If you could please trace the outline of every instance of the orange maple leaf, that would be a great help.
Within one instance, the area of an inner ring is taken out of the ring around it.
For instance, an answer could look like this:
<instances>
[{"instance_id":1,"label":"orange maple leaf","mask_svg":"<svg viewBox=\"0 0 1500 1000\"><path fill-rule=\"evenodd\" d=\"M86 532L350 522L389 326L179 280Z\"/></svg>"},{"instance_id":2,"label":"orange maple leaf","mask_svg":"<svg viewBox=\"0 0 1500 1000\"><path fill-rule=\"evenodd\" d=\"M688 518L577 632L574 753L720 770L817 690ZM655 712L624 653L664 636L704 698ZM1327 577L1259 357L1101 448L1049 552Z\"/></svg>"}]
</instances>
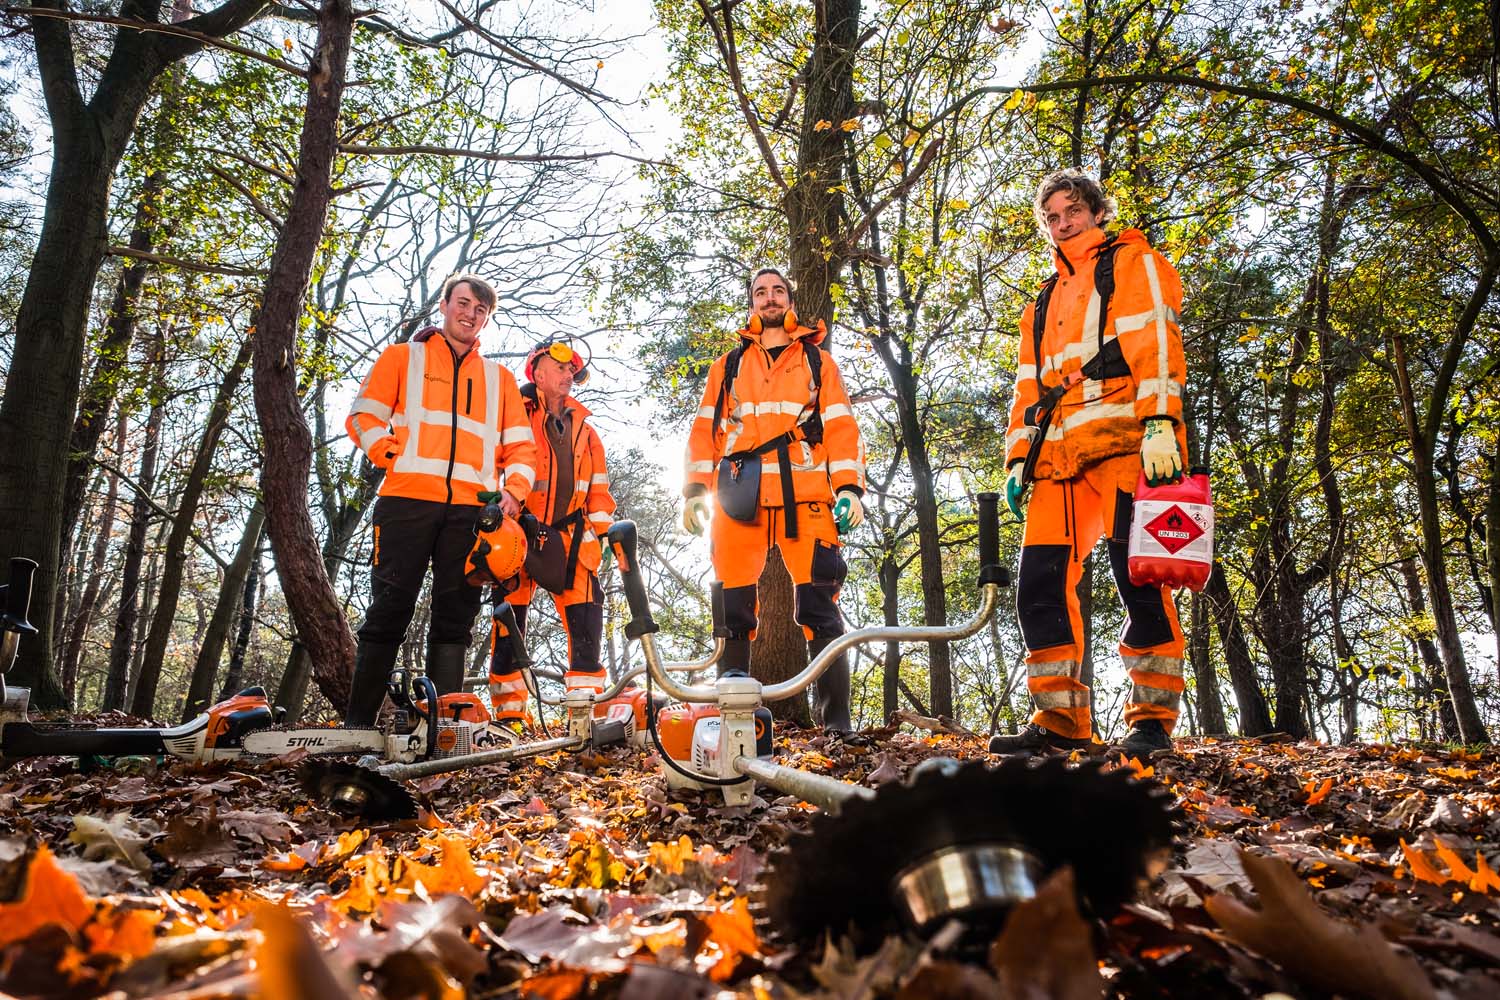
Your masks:
<instances>
[{"instance_id":1,"label":"orange maple leaf","mask_svg":"<svg viewBox=\"0 0 1500 1000\"><path fill-rule=\"evenodd\" d=\"M1436 885L1445 884L1450 878L1447 874L1438 870L1419 849L1410 846L1402 838L1400 845L1404 856L1414 879L1429 882Z\"/></svg>"},{"instance_id":2,"label":"orange maple leaf","mask_svg":"<svg viewBox=\"0 0 1500 1000\"><path fill-rule=\"evenodd\" d=\"M1324 780L1321 786L1318 786L1315 778L1305 783L1302 787L1307 796L1306 804L1310 806L1322 803L1330 793L1333 783L1331 777Z\"/></svg>"},{"instance_id":3,"label":"orange maple leaf","mask_svg":"<svg viewBox=\"0 0 1500 1000\"><path fill-rule=\"evenodd\" d=\"M472 896L477 895L488 883L488 877L480 874L476 869L466 843L459 836L441 835L436 839L440 850L440 860L434 865L411 862L407 870L407 878L400 881L402 886L414 887L415 883L420 882L428 893L454 892Z\"/></svg>"},{"instance_id":4,"label":"orange maple leaf","mask_svg":"<svg viewBox=\"0 0 1500 1000\"><path fill-rule=\"evenodd\" d=\"M742 956L752 956L759 953L760 945L746 897L736 897L729 906L703 916L710 931L704 945L711 958L712 946L717 946L718 959L707 972L709 978L716 982L725 982L732 976Z\"/></svg>"},{"instance_id":5,"label":"orange maple leaf","mask_svg":"<svg viewBox=\"0 0 1500 1000\"><path fill-rule=\"evenodd\" d=\"M76 932L92 917L95 907L74 876L60 867L47 845L41 844L29 864L20 897L12 903L0 903L0 947L25 939L44 926L56 924Z\"/></svg>"},{"instance_id":6,"label":"orange maple leaf","mask_svg":"<svg viewBox=\"0 0 1500 1000\"><path fill-rule=\"evenodd\" d=\"M1474 872L1469 885L1471 891L1487 894L1492 890L1500 892L1500 875L1488 866L1486 859L1481 852L1476 851L1476 860Z\"/></svg>"},{"instance_id":7,"label":"orange maple leaf","mask_svg":"<svg viewBox=\"0 0 1500 1000\"><path fill-rule=\"evenodd\" d=\"M521 995L526 998L539 998L539 1000L571 1000L581 994L589 984L589 973L573 969L558 969L529 977L520 983Z\"/></svg>"},{"instance_id":8,"label":"orange maple leaf","mask_svg":"<svg viewBox=\"0 0 1500 1000\"><path fill-rule=\"evenodd\" d=\"M1458 854L1440 841L1436 841L1435 850L1438 857L1447 867L1449 880L1470 882L1477 874L1469 869Z\"/></svg>"},{"instance_id":9,"label":"orange maple leaf","mask_svg":"<svg viewBox=\"0 0 1500 1000\"><path fill-rule=\"evenodd\" d=\"M90 954L106 953L127 956L133 959L145 957L155 949L156 928L164 916L160 911L146 909L128 910L113 910L106 916L102 914L84 928L84 935L88 942Z\"/></svg>"}]
</instances>

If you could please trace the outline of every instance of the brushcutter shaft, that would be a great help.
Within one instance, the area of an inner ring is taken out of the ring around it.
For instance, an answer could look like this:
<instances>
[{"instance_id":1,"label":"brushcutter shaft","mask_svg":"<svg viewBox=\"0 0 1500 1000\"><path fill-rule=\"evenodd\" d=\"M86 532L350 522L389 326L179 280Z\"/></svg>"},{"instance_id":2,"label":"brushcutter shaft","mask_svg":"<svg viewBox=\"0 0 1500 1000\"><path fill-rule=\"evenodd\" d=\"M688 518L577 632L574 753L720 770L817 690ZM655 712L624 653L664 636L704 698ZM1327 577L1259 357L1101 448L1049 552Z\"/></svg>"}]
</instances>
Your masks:
<instances>
[{"instance_id":1,"label":"brushcutter shaft","mask_svg":"<svg viewBox=\"0 0 1500 1000\"><path fill-rule=\"evenodd\" d=\"M572 737L561 737L554 739L495 750L461 755L449 758L441 758L409 764L399 763L384 764L375 769L381 774L394 780L401 781L452 771L541 755L551 752L578 749L587 741Z\"/></svg>"},{"instance_id":2,"label":"brushcutter shaft","mask_svg":"<svg viewBox=\"0 0 1500 1000\"><path fill-rule=\"evenodd\" d=\"M736 771L772 788L814 804L832 813L837 813L845 804L854 799L872 799L875 794L874 790L842 781L838 779L742 755L734 758L733 765Z\"/></svg>"}]
</instances>

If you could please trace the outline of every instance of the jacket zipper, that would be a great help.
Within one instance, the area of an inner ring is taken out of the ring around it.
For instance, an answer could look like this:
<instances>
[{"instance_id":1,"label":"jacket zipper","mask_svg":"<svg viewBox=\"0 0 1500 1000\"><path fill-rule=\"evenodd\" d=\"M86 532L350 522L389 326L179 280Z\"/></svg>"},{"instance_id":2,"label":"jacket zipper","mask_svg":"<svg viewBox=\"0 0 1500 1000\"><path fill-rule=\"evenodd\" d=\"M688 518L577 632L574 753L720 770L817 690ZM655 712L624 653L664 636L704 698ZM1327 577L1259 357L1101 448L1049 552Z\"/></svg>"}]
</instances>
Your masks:
<instances>
[{"instance_id":1,"label":"jacket zipper","mask_svg":"<svg viewBox=\"0 0 1500 1000\"><path fill-rule=\"evenodd\" d=\"M458 402L458 378L462 360L453 350L445 337L443 342L449 351L453 366L450 436L450 454L447 471L445 478L446 496L445 504L451 504L453 495L452 476L456 460L456 449Z\"/></svg>"}]
</instances>

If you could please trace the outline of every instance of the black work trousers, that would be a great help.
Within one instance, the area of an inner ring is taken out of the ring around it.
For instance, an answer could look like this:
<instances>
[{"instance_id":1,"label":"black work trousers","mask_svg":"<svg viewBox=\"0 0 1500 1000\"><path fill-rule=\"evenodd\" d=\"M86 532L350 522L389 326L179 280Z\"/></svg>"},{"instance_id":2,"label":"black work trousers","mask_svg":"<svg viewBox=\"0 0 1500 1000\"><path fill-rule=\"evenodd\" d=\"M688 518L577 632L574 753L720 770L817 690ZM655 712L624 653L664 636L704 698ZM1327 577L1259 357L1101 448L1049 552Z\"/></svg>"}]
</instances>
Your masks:
<instances>
[{"instance_id":1,"label":"black work trousers","mask_svg":"<svg viewBox=\"0 0 1500 1000\"><path fill-rule=\"evenodd\" d=\"M373 510L374 544L371 575L371 601L358 635L365 642L399 644L404 641L429 565L433 574L430 621L427 640L429 647L448 643L471 644L472 627L481 604L483 588L472 586L465 581L465 563L475 539L474 526L482 507L387 496L378 497Z\"/></svg>"}]
</instances>

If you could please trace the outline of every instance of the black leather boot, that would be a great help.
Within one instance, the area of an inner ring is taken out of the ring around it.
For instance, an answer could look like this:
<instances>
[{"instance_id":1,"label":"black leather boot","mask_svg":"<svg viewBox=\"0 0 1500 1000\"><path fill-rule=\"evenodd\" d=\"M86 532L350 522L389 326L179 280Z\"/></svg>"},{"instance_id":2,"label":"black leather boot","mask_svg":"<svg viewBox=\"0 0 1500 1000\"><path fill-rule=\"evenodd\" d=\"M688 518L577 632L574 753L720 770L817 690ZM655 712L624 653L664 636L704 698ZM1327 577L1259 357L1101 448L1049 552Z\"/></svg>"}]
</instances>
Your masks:
<instances>
[{"instance_id":1,"label":"black leather boot","mask_svg":"<svg viewBox=\"0 0 1500 1000\"><path fill-rule=\"evenodd\" d=\"M427 650L426 667L427 676L431 679L439 696L457 692L462 688L469 645L456 643L430 644Z\"/></svg>"},{"instance_id":2,"label":"black leather boot","mask_svg":"<svg viewBox=\"0 0 1500 1000\"><path fill-rule=\"evenodd\" d=\"M850 670L847 654L840 654L815 682L814 709L815 717L827 731L848 735L852 730L850 707ZM808 645L810 661L818 656L834 639L813 639Z\"/></svg>"},{"instance_id":3,"label":"black leather boot","mask_svg":"<svg viewBox=\"0 0 1500 1000\"><path fill-rule=\"evenodd\" d=\"M377 643L361 640L358 642L348 704L343 721L344 728L372 728L386 696L387 682L399 656L400 644Z\"/></svg>"}]
</instances>

